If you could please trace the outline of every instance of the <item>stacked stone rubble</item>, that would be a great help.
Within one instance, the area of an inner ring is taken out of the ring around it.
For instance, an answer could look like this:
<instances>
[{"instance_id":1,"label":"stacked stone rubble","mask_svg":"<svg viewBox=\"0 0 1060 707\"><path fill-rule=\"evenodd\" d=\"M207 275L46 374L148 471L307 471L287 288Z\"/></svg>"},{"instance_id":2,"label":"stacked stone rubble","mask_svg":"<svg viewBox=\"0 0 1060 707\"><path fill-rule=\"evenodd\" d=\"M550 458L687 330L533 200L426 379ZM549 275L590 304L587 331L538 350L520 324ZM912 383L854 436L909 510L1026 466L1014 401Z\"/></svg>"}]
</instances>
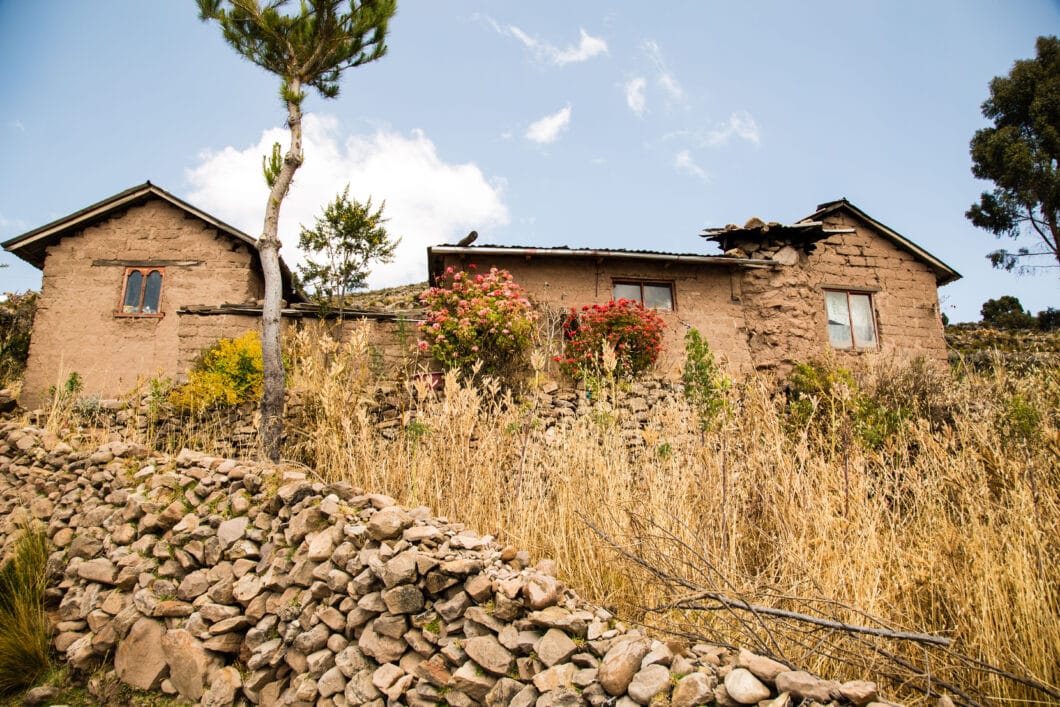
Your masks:
<instances>
[{"instance_id":1,"label":"stacked stone rubble","mask_svg":"<svg viewBox=\"0 0 1060 707\"><path fill-rule=\"evenodd\" d=\"M302 473L272 471L254 464L209 457L186 450L174 458L148 456L143 448L120 441L82 452L40 429L0 426L0 547L8 548L21 524L42 522L55 549L49 561L57 581L49 592L57 607L54 647L77 670L92 670L111 658L117 678L134 687L172 694L206 705L258 704L323 705L627 705L872 704L877 692L872 683L826 681L752 653L654 640L579 599L556 579L549 560L529 568L529 554L499 544L423 508L405 509L386 496L306 480Z\"/></svg>"}]
</instances>

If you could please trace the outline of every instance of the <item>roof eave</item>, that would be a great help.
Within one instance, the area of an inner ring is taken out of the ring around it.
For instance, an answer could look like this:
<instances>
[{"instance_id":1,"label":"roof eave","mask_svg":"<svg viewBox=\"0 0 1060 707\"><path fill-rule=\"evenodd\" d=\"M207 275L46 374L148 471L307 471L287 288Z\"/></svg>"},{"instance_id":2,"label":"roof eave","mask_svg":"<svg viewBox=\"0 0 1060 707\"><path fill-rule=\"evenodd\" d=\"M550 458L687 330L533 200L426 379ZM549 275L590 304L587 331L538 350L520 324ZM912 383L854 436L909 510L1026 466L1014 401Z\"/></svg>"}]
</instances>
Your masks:
<instances>
[{"instance_id":1,"label":"roof eave","mask_svg":"<svg viewBox=\"0 0 1060 707\"><path fill-rule=\"evenodd\" d=\"M844 198L837 200L820 204L815 212L806 218L818 221L825 215L843 208L848 209L860 218L868 222L883 233L886 237L895 242L928 264L935 272L937 285L942 286L962 278L961 274L951 267L910 240L876 219L870 216L858 207Z\"/></svg>"},{"instance_id":2,"label":"roof eave","mask_svg":"<svg viewBox=\"0 0 1060 707\"><path fill-rule=\"evenodd\" d=\"M734 265L746 267L774 267L778 265L775 261L764 259L741 258L728 256L679 254L621 251L602 249L538 248L528 248L493 246L456 246L444 245L428 246L428 258L433 254L471 255L475 254L490 255L503 255L533 257L577 257L614 258L726 265Z\"/></svg>"}]
</instances>

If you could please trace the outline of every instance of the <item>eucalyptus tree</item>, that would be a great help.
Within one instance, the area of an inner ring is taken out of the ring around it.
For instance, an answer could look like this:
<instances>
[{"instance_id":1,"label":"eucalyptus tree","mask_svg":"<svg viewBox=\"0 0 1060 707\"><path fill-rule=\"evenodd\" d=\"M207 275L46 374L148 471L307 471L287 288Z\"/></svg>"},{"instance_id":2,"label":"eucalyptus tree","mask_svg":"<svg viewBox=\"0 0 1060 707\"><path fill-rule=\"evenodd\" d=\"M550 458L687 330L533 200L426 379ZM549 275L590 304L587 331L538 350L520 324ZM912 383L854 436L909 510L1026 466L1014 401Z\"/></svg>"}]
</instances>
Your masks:
<instances>
[{"instance_id":1,"label":"eucalyptus tree","mask_svg":"<svg viewBox=\"0 0 1060 707\"><path fill-rule=\"evenodd\" d=\"M982 105L982 113L994 124L976 132L971 142L972 170L976 177L993 181L996 188L982 194L978 203L971 206L966 215L975 225L1002 237L1018 238L1027 234L1039 244L1036 248L1021 247L1013 251L1002 248L987 255L995 267L1021 272L1040 267L1060 267L1060 72L1060 39L1043 36L1036 41L1037 57L1016 61L1008 75L996 77L990 82L990 96ZM1051 260L1047 265L1034 264L1036 255Z\"/></svg>"}]
</instances>

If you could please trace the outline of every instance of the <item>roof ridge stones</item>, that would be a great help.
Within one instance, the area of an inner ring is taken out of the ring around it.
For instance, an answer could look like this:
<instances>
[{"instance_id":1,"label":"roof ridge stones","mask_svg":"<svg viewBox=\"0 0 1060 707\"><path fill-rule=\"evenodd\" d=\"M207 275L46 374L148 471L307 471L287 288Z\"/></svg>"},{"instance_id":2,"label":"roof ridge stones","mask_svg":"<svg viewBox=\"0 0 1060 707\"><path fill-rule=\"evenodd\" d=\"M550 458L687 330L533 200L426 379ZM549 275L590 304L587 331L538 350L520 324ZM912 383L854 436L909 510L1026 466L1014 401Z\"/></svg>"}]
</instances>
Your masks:
<instances>
[{"instance_id":1,"label":"roof ridge stones","mask_svg":"<svg viewBox=\"0 0 1060 707\"><path fill-rule=\"evenodd\" d=\"M175 457L149 456L144 447L120 441L81 451L41 429L9 423L0 427L0 518L0 548L11 544L18 521L44 523L55 549L48 563L62 575L48 593L59 602L54 646L74 668L88 671L113 656L116 677L137 688L164 691L204 705L230 705L244 698L256 704L374 705L647 705L666 697L676 707L710 703L751 705L775 695L785 705L793 699L869 704L877 697L874 683L825 681L761 656L707 645L687 646L654 640L583 601L555 577L555 564L547 560L529 568L529 555L420 508L403 508L387 495L364 493L345 484L311 481L300 471L212 457L185 449Z\"/></svg>"}]
</instances>

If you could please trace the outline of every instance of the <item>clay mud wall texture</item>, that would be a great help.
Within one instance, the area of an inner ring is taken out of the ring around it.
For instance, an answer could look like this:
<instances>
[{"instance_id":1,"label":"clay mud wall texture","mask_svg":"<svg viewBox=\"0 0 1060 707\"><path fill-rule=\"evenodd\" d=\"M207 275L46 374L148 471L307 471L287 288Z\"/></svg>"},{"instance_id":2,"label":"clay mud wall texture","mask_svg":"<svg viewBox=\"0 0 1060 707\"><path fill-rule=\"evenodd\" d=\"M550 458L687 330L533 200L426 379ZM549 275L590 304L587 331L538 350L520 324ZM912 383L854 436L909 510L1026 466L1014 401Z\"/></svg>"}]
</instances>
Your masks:
<instances>
[{"instance_id":1,"label":"clay mud wall texture","mask_svg":"<svg viewBox=\"0 0 1060 707\"><path fill-rule=\"evenodd\" d=\"M846 364L860 358L882 356L908 359L921 358L944 365L946 361L945 338L939 310L935 272L909 252L883 237L871 226L846 214L836 214L827 220L827 228L854 228L854 233L833 235L817 244L810 254L782 243L739 244L752 258L798 258L793 265L767 270L745 271L740 287L750 353L757 368L785 375L794 363L832 354ZM859 350L833 348L829 341L825 290L842 290L867 293L871 296L878 343L875 348Z\"/></svg>"},{"instance_id":2,"label":"clay mud wall texture","mask_svg":"<svg viewBox=\"0 0 1060 707\"><path fill-rule=\"evenodd\" d=\"M672 283L674 311L658 311L666 326L658 369L670 375L678 375L683 364L684 336L689 328L697 328L709 342L717 358L735 371L748 371L753 364L747 342L744 312L737 297L741 273L727 265L670 263L618 258L539 257L528 259L522 256L486 256L476 259L446 255L445 265L464 270L473 261L480 270L496 267L508 270L529 295L533 303L555 317L566 313L570 308L597 303L605 303L613 298L613 286L616 281Z\"/></svg>"},{"instance_id":3,"label":"clay mud wall texture","mask_svg":"<svg viewBox=\"0 0 1060 707\"><path fill-rule=\"evenodd\" d=\"M186 334L188 341L182 347L180 306L248 301L261 297L262 280L252 267L251 247L238 242L162 201L154 200L65 238L49 248L22 395L23 406L32 407L40 403L49 386L61 385L72 371L78 373L84 384L84 394L114 394L134 389L138 379L162 373L172 375L182 371L193 339L202 338L197 334ZM159 308L161 316L119 316L126 266L151 264L164 267ZM205 325L211 328L223 327L230 322L216 322Z\"/></svg>"}]
</instances>

